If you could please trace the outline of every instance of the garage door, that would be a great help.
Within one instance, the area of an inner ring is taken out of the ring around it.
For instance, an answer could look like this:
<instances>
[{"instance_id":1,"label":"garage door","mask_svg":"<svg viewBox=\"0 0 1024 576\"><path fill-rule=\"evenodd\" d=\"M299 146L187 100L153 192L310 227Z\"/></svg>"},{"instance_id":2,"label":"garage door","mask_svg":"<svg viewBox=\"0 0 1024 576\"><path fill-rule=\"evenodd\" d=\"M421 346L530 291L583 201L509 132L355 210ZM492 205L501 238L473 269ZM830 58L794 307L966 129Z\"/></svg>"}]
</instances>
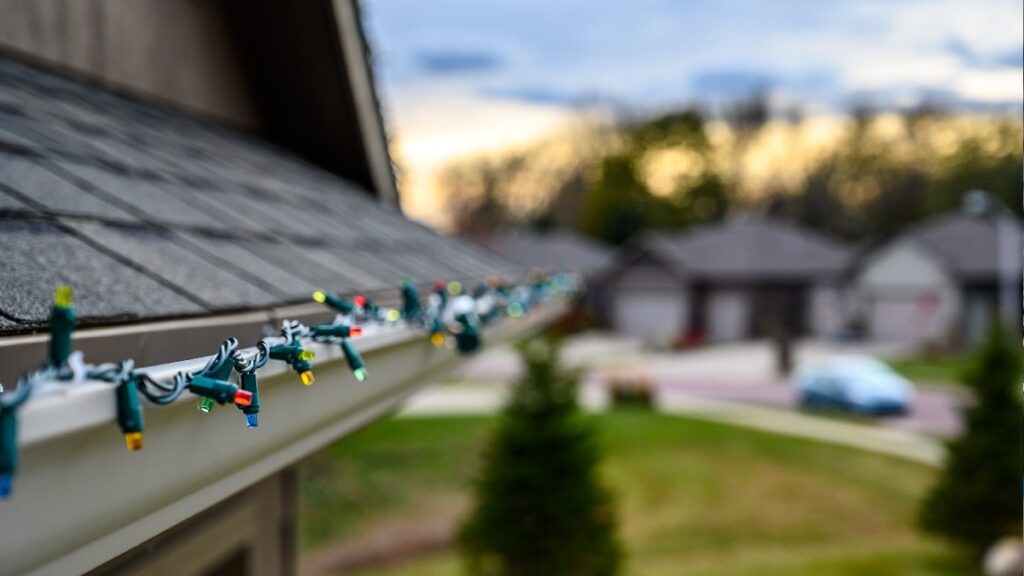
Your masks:
<instances>
[{"instance_id":1,"label":"garage door","mask_svg":"<svg viewBox=\"0 0 1024 576\"><path fill-rule=\"evenodd\" d=\"M746 293L740 290L717 290L709 293L709 301L707 322L708 328L708 338L713 341L726 341L742 339L748 335L749 319L749 299Z\"/></svg>"},{"instance_id":2,"label":"garage door","mask_svg":"<svg viewBox=\"0 0 1024 576\"><path fill-rule=\"evenodd\" d=\"M686 292L680 289L636 289L619 290L615 298L614 324L618 333L647 341L655 341L678 338L683 332L684 327L688 325L688 309Z\"/></svg>"},{"instance_id":3,"label":"garage door","mask_svg":"<svg viewBox=\"0 0 1024 576\"><path fill-rule=\"evenodd\" d=\"M906 298L902 299L877 299L870 305L869 330L871 338L884 341L916 342L919 338L919 328L915 326L914 317L915 306L912 299Z\"/></svg>"},{"instance_id":4,"label":"garage door","mask_svg":"<svg viewBox=\"0 0 1024 576\"><path fill-rule=\"evenodd\" d=\"M899 341L914 344L919 344L944 337L947 333L953 305L950 295L930 290L922 290L912 297L875 297L871 302L869 312L869 334L876 339L886 341Z\"/></svg>"}]
</instances>

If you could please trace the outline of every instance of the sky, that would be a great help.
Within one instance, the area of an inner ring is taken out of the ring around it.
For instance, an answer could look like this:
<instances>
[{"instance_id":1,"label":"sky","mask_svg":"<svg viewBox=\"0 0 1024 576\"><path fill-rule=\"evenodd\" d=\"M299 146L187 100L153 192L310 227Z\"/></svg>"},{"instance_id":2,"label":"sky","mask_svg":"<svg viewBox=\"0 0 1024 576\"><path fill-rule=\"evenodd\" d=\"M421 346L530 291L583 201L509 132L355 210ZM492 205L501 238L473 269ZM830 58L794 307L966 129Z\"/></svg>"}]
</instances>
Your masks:
<instances>
[{"instance_id":1,"label":"sky","mask_svg":"<svg viewBox=\"0 0 1024 576\"><path fill-rule=\"evenodd\" d=\"M439 168L453 159L523 145L560 129L584 107L643 115L690 104L702 105L710 109L756 91L766 91L776 109L800 108L804 115L834 115L860 102L891 109L930 101L966 111L1021 110L1024 100L1024 7L1019 0L799 0L690 0L429 0L362 0L364 22L373 53L375 73L394 154L399 163L403 210L428 224L444 224L443 205L433 180Z\"/></svg>"}]
</instances>

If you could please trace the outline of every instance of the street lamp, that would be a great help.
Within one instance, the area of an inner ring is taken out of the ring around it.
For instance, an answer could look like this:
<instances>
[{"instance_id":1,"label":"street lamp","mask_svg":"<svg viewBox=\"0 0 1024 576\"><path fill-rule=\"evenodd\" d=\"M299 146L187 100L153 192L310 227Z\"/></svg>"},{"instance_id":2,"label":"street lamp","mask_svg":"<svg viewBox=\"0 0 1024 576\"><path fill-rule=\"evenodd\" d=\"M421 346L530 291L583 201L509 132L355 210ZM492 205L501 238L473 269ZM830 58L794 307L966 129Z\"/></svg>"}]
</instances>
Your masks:
<instances>
[{"instance_id":1,"label":"street lamp","mask_svg":"<svg viewBox=\"0 0 1024 576\"><path fill-rule=\"evenodd\" d=\"M1019 328L1021 320L1021 308L1016 286L1022 277L1022 258L1024 247L1021 242L1020 226L1016 215L1000 201L987 191L975 189L967 192L964 197L963 204L964 212L970 215L989 218L995 228L997 243L997 296L999 317Z\"/></svg>"}]
</instances>

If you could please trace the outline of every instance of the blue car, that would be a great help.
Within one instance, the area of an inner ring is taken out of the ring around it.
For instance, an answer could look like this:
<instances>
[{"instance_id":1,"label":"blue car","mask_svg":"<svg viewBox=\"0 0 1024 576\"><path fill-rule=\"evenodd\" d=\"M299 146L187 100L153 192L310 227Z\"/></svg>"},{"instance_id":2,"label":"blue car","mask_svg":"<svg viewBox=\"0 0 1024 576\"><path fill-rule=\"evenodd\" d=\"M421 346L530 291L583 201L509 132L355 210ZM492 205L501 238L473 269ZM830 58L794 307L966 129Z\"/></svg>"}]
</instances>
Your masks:
<instances>
[{"instance_id":1,"label":"blue car","mask_svg":"<svg viewBox=\"0 0 1024 576\"><path fill-rule=\"evenodd\" d=\"M906 414L911 411L915 392L913 386L907 379L896 373L887 364L868 356L846 356L834 358L817 365L802 367L794 375L794 382L798 392L801 406L812 408L831 408L864 415Z\"/></svg>"}]
</instances>

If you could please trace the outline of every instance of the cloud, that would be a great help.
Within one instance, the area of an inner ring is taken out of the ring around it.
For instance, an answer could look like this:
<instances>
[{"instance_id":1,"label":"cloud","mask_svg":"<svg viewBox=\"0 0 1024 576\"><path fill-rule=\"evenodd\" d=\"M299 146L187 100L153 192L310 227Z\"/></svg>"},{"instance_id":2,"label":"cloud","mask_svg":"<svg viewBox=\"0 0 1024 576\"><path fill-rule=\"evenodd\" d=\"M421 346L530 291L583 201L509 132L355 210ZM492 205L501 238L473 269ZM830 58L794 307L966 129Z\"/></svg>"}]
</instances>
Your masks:
<instances>
[{"instance_id":1,"label":"cloud","mask_svg":"<svg viewBox=\"0 0 1024 576\"><path fill-rule=\"evenodd\" d=\"M465 74L477 74L499 70L505 66L504 60L492 53L481 51L457 50L432 50L418 52L415 56L416 63L419 70L429 74L438 75Z\"/></svg>"},{"instance_id":2,"label":"cloud","mask_svg":"<svg viewBox=\"0 0 1024 576\"><path fill-rule=\"evenodd\" d=\"M698 72L690 76L689 83L690 88L697 94L703 96L745 94L768 90L777 81L773 75L763 72L738 69L722 69Z\"/></svg>"},{"instance_id":3,"label":"cloud","mask_svg":"<svg viewBox=\"0 0 1024 576\"><path fill-rule=\"evenodd\" d=\"M995 62L1001 66L1019 68L1024 68L1024 44L1016 48L1008 50L1001 54L995 56Z\"/></svg>"},{"instance_id":4,"label":"cloud","mask_svg":"<svg viewBox=\"0 0 1024 576\"><path fill-rule=\"evenodd\" d=\"M989 51L977 50L958 39L952 39L946 43L945 48L946 52L955 57L962 63L970 68L983 69L1008 68L1024 68L1024 45L1015 47L1005 50Z\"/></svg>"},{"instance_id":5,"label":"cloud","mask_svg":"<svg viewBox=\"0 0 1024 576\"><path fill-rule=\"evenodd\" d=\"M507 87L496 88L492 87L484 88L478 91L480 95L488 99L517 101L529 104L550 106L573 107L602 104L615 104L615 99L610 96L593 92L580 92L569 90L560 90L534 85Z\"/></svg>"}]
</instances>

